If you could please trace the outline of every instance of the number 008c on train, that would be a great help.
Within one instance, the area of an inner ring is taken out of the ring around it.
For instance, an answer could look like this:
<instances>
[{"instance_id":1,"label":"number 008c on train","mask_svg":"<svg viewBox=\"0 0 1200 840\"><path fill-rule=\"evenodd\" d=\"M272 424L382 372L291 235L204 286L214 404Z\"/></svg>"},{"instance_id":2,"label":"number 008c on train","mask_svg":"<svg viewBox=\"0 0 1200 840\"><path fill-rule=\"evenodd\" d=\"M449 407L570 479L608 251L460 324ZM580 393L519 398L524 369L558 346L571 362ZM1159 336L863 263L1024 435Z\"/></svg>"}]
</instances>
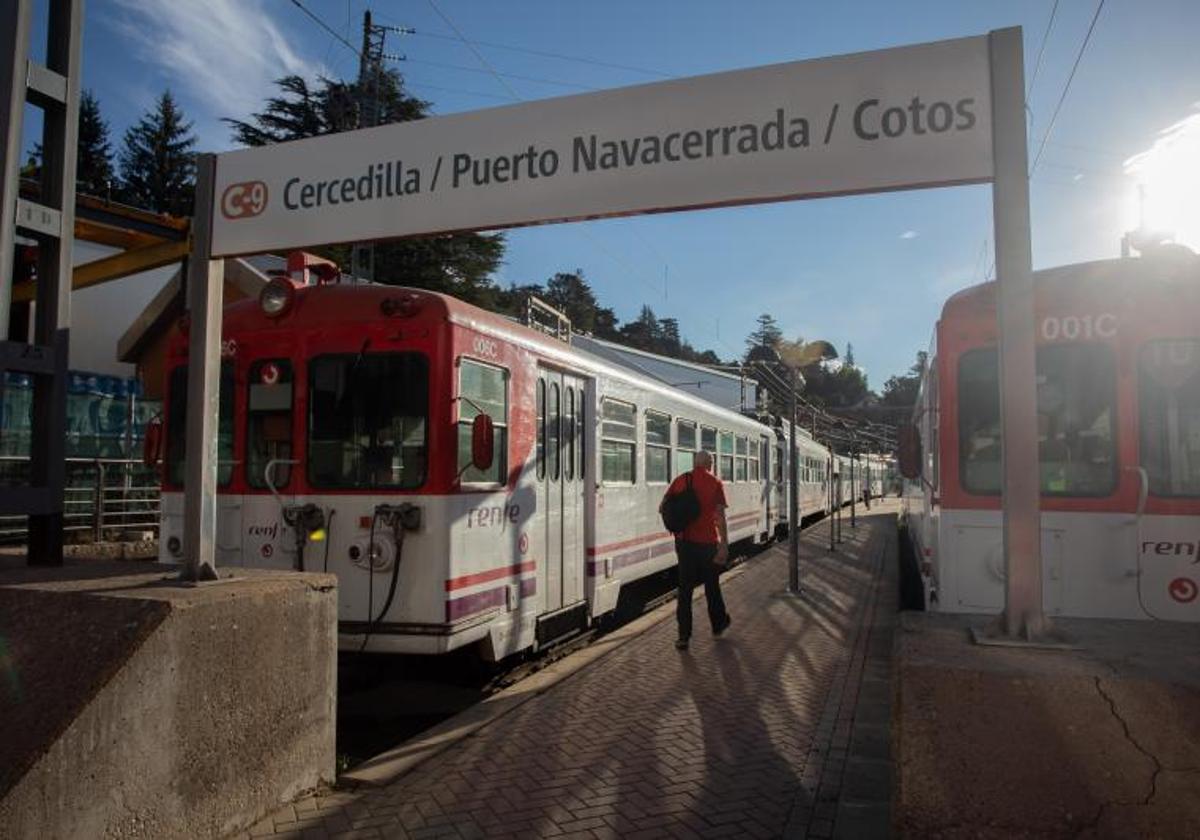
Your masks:
<instances>
[{"instance_id":1,"label":"number 008c on train","mask_svg":"<svg viewBox=\"0 0 1200 840\"><path fill-rule=\"evenodd\" d=\"M1050 615L1200 621L1200 257L1170 246L1151 256L1077 264L1035 272L1037 414L1041 493L1041 545L1044 609ZM902 432L901 469L906 477L907 516L929 608L958 613L996 612L1003 607L1005 572L1001 543L1000 395L994 282L958 292L946 303L929 353L912 426Z\"/></svg>"},{"instance_id":2,"label":"number 008c on train","mask_svg":"<svg viewBox=\"0 0 1200 840\"><path fill-rule=\"evenodd\" d=\"M549 643L614 609L621 585L674 565L673 538L662 529L656 510L670 478L691 466L695 451L711 450L727 488L730 541L764 541L787 527L785 439L781 431L609 363L547 335L443 295L395 287L342 284L300 286L276 278L257 301L242 301L225 308L220 383L217 563L328 571L338 575L340 641L343 649L436 654L474 643L491 659ZM187 367L186 321L172 338L167 368L162 546L164 562L181 558ZM825 507L828 452L803 434L793 448L802 465L801 514L810 515Z\"/></svg>"}]
</instances>

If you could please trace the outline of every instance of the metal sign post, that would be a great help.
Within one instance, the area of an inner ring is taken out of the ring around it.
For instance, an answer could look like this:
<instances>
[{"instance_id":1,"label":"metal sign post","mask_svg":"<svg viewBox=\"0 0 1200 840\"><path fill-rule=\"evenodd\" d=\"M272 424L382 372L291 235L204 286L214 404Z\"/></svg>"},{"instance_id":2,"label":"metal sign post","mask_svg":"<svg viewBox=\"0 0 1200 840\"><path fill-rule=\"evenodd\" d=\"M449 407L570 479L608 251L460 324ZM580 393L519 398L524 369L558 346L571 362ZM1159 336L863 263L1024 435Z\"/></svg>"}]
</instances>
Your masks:
<instances>
[{"instance_id":1,"label":"metal sign post","mask_svg":"<svg viewBox=\"0 0 1200 840\"><path fill-rule=\"evenodd\" d=\"M219 396L223 286L223 260L210 259L216 156L211 154L198 155L192 249L188 262L186 298L190 317L188 362L184 523L184 567L182 576L186 581L216 580L215 550L217 517L217 480L219 445Z\"/></svg>"},{"instance_id":2,"label":"metal sign post","mask_svg":"<svg viewBox=\"0 0 1200 840\"><path fill-rule=\"evenodd\" d=\"M790 422L790 433L789 482L790 486L789 513L789 575L788 592L795 595L801 594L799 567L800 517L799 498L799 470L797 452L797 391L799 386L797 373L793 367L791 371Z\"/></svg>"},{"instance_id":3,"label":"metal sign post","mask_svg":"<svg viewBox=\"0 0 1200 840\"><path fill-rule=\"evenodd\" d=\"M1047 630L1043 611L1039 497L1040 490L1036 399L1035 305L1032 272L1022 39L1020 28L1009 28L989 34L994 174L993 207L1000 361L1003 546L1006 563L1005 608L998 629L1009 639L1035 640Z\"/></svg>"}]
</instances>

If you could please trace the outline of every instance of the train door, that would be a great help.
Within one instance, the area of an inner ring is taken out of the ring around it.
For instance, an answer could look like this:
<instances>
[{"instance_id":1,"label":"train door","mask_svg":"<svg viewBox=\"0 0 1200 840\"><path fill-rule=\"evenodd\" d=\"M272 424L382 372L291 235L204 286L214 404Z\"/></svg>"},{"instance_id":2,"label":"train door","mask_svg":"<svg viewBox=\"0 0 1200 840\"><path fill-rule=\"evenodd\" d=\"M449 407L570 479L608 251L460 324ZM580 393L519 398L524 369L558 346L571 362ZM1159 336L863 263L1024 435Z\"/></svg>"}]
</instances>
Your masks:
<instances>
[{"instance_id":1,"label":"train door","mask_svg":"<svg viewBox=\"0 0 1200 840\"><path fill-rule=\"evenodd\" d=\"M539 448L542 452L538 473L538 506L544 531L544 556L539 573L539 586L543 587L543 613L556 613L584 603L585 522L585 495L583 439L586 381L576 376L542 367L537 386ZM539 625L539 643L546 643L562 635L562 627L543 629Z\"/></svg>"},{"instance_id":2,"label":"train door","mask_svg":"<svg viewBox=\"0 0 1200 840\"><path fill-rule=\"evenodd\" d=\"M1181 621L1200 621L1200 338L1149 341L1140 348L1138 363L1139 493L1135 521L1139 598L1142 609L1153 618Z\"/></svg>"},{"instance_id":3,"label":"train door","mask_svg":"<svg viewBox=\"0 0 1200 840\"><path fill-rule=\"evenodd\" d=\"M261 359L250 363L246 378L246 419L244 463L244 480L250 489L265 492L247 493L242 499L242 529L240 549L246 566L290 569L299 567L295 531L284 522L283 508L295 502L292 489L297 466L294 461L294 368L289 359ZM314 568L310 559L305 565L309 569Z\"/></svg>"}]
</instances>

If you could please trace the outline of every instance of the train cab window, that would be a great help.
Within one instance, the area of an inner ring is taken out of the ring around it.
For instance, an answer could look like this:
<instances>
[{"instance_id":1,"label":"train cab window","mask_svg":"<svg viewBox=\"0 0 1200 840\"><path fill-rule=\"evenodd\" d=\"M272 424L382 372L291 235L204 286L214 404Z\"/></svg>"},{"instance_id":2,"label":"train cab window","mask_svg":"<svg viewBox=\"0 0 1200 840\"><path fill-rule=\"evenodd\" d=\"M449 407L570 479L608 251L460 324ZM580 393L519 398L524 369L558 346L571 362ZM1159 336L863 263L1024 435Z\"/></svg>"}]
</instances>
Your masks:
<instances>
[{"instance_id":1,"label":"train cab window","mask_svg":"<svg viewBox=\"0 0 1200 840\"><path fill-rule=\"evenodd\" d=\"M1100 344L1045 345L1037 350L1037 401L1041 494L1053 496L1105 496L1116 490L1115 414L1115 366L1110 350ZM960 476L964 489L975 494L999 494L1001 482L999 374L995 348L968 351L959 360L959 442Z\"/></svg>"},{"instance_id":2,"label":"train cab window","mask_svg":"<svg viewBox=\"0 0 1200 840\"><path fill-rule=\"evenodd\" d=\"M169 403L167 421L167 478L171 484L183 486L186 471L185 464L187 402L187 365L180 365L171 371L168 386ZM219 379L218 458L218 485L224 487L232 481L234 463L234 363L226 361L221 364Z\"/></svg>"},{"instance_id":3,"label":"train cab window","mask_svg":"<svg viewBox=\"0 0 1200 840\"><path fill-rule=\"evenodd\" d=\"M719 477L724 481L734 481L734 437L732 433L728 432L721 432L719 444L720 448L720 473Z\"/></svg>"},{"instance_id":4,"label":"train cab window","mask_svg":"<svg viewBox=\"0 0 1200 840\"><path fill-rule=\"evenodd\" d=\"M785 449L782 444L776 445L776 457L774 462L773 475L774 481L778 483L783 481L783 473L785 457Z\"/></svg>"},{"instance_id":5,"label":"train cab window","mask_svg":"<svg viewBox=\"0 0 1200 840\"><path fill-rule=\"evenodd\" d=\"M694 458L697 447L697 427L694 422L685 420L676 420L676 470L679 475L692 469L694 464Z\"/></svg>"},{"instance_id":6,"label":"train cab window","mask_svg":"<svg viewBox=\"0 0 1200 840\"><path fill-rule=\"evenodd\" d=\"M633 405L606 398L601 403L602 420L601 431L601 480L605 482L633 484L636 479L636 409Z\"/></svg>"},{"instance_id":7,"label":"train cab window","mask_svg":"<svg viewBox=\"0 0 1200 840\"><path fill-rule=\"evenodd\" d=\"M457 438L457 471L461 474L461 483L502 483L507 473L507 417L508 399L507 394L508 372L503 369L465 359L460 360ZM494 457L491 467L482 471L472 466L472 422L480 412L492 417L495 433Z\"/></svg>"},{"instance_id":8,"label":"train cab window","mask_svg":"<svg viewBox=\"0 0 1200 840\"><path fill-rule=\"evenodd\" d=\"M247 388L247 441L245 459L247 484L253 488L285 487L291 480L292 464L278 462L292 459L293 371L291 361L284 359L256 361L249 369ZM266 471L272 461L271 472L269 478Z\"/></svg>"},{"instance_id":9,"label":"train cab window","mask_svg":"<svg viewBox=\"0 0 1200 840\"><path fill-rule=\"evenodd\" d=\"M316 488L387 488L410 489L423 485L426 476L429 376L427 359L419 353L368 353L317 356L309 364L308 478Z\"/></svg>"},{"instance_id":10,"label":"train cab window","mask_svg":"<svg viewBox=\"0 0 1200 840\"><path fill-rule=\"evenodd\" d=\"M747 462L748 450L748 439L742 436L738 436L735 440L735 450L736 454L735 463L735 481L744 482L748 480L748 466Z\"/></svg>"},{"instance_id":11,"label":"train cab window","mask_svg":"<svg viewBox=\"0 0 1200 840\"><path fill-rule=\"evenodd\" d=\"M645 440L646 444L645 461L645 475L647 483L667 483L670 479L670 447L671 421L669 416L654 411L645 411Z\"/></svg>"},{"instance_id":12,"label":"train cab window","mask_svg":"<svg viewBox=\"0 0 1200 840\"><path fill-rule=\"evenodd\" d=\"M1150 494L1162 497L1200 497L1200 340L1154 340L1141 348L1139 364L1140 462L1148 473Z\"/></svg>"}]
</instances>

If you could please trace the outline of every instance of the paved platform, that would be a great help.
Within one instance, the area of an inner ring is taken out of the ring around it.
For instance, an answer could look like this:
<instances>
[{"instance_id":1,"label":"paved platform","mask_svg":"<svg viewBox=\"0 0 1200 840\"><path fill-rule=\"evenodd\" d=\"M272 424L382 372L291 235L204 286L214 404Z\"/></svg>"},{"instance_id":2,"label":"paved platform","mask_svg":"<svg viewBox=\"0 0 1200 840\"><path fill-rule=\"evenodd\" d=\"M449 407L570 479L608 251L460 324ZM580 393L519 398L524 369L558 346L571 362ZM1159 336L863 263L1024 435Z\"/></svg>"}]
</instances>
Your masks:
<instances>
[{"instance_id":1,"label":"paved platform","mask_svg":"<svg viewBox=\"0 0 1200 840\"><path fill-rule=\"evenodd\" d=\"M584 667L423 761L389 784L321 793L276 812L241 837L469 838L474 837L881 837L889 834L891 688L889 663L895 604L895 503L876 504L851 530L847 514L838 552L828 553L828 524L819 524L802 538L803 598L782 596L787 580L787 545L765 551L729 574L722 584L733 623L726 637L710 637L701 600L694 604L696 629L689 652L675 651L674 603L659 609L639 634L595 657Z\"/></svg>"},{"instance_id":2,"label":"paved platform","mask_svg":"<svg viewBox=\"0 0 1200 840\"><path fill-rule=\"evenodd\" d=\"M930 838L1134 838L1200 838L1200 624L1057 618L1056 627L1079 648L1075 650L981 647L969 642L968 627L985 625L988 617L906 613L897 631L896 676L898 685L896 826L903 836Z\"/></svg>"}]
</instances>

